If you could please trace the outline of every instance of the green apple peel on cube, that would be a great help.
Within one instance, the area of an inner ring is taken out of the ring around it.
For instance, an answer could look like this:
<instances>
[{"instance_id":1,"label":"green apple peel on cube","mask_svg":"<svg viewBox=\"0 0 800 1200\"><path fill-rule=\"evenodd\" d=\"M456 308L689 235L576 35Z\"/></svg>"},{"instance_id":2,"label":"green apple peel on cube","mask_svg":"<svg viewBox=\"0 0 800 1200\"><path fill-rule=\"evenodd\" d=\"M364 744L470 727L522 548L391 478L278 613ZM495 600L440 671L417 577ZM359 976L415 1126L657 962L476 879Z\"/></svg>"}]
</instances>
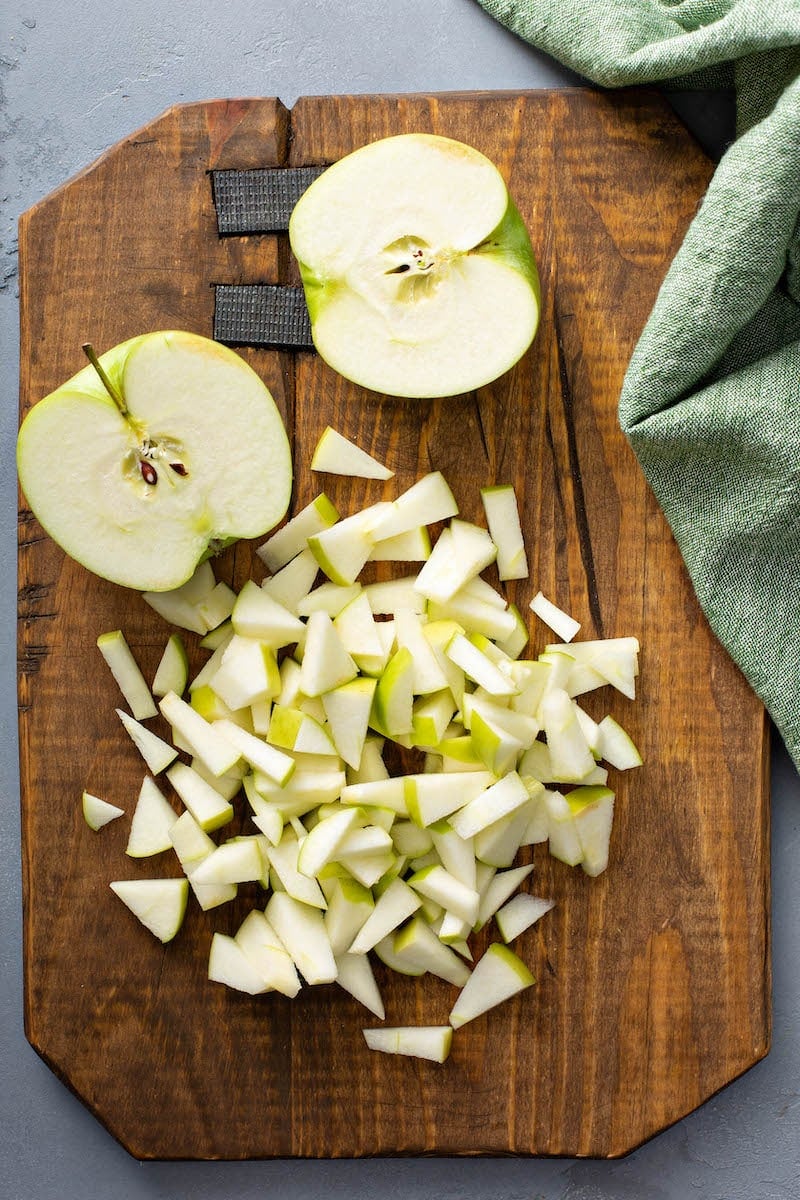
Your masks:
<instances>
[{"instance_id":1,"label":"green apple peel on cube","mask_svg":"<svg viewBox=\"0 0 800 1200\"><path fill-rule=\"evenodd\" d=\"M316 348L325 361L348 380L375 391L403 397L430 398L461 394L489 383L510 369L528 349L539 323L540 285L528 232L499 171L484 155L460 141L418 132L380 140L356 150L326 170L301 197L290 219L290 242L300 268Z\"/></svg>"},{"instance_id":2,"label":"green apple peel on cube","mask_svg":"<svg viewBox=\"0 0 800 1200\"><path fill-rule=\"evenodd\" d=\"M141 335L118 345L35 405L24 419L18 439L17 462L21 487L38 521L65 552L93 572L121 585L157 593L178 587L189 578L200 560L215 548L237 538L259 536L276 526L288 508L292 479L291 454L282 419L266 386L242 358L219 344L189 332L163 331Z\"/></svg>"}]
</instances>

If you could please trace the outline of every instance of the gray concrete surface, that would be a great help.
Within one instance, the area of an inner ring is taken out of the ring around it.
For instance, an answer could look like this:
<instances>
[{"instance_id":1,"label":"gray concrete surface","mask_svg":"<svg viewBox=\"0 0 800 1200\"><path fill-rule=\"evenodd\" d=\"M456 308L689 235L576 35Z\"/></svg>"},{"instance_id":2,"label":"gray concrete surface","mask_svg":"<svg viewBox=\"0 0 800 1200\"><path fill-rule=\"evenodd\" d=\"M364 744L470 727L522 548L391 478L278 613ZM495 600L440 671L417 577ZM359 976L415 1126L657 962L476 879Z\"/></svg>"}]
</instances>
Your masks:
<instances>
[{"instance_id":1,"label":"gray concrete surface","mask_svg":"<svg viewBox=\"0 0 800 1200\"><path fill-rule=\"evenodd\" d=\"M796 1200L800 1195L800 847L800 784L780 745L773 754L774 1041L771 1056L692 1115L624 1160L612 1163L557 1160L294 1162L232 1164L138 1164L120 1149L74 1097L53 1077L25 1042L22 1028L20 875L15 691L15 482L13 462L17 395L16 221L18 214L122 137L175 102L230 95L278 95L289 105L301 94L543 87L574 82L573 77L495 25L472 0L217 0L5 0L2 18L0 137L0 346L3 350L0 455L0 678L0 1047L0 1196L6 1200L153 1200L189 1196L196 1200L276 1196L284 1200L363 1200L374 1196L468 1200ZM724 98L680 96L675 103L706 146L721 145L727 136L729 109Z\"/></svg>"}]
</instances>

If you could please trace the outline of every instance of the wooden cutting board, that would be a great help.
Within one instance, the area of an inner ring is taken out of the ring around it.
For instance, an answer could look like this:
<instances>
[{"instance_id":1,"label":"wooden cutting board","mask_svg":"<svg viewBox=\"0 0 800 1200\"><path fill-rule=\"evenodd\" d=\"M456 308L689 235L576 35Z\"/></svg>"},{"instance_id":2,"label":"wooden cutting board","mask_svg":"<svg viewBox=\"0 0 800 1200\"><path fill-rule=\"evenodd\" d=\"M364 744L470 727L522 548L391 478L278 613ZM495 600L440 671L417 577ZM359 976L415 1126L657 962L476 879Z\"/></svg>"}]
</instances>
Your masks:
<instances>
[{"instance_id":1,"label":"wooden cutting board","mask_svg":"<svg viewBox=\"0 0 800 1200\"><path fill-rule=\"evenodd\" d=\"M296 508L324 488L343 512L396 493L432 467L443 470L467 519L480 519L479 485L513 480L520 500L532 576L507 590L523 611L537 588L581 619L581 637L636 635L642 644L639 699L595 693L587 703L595 717L608 708L630 729L646 757L644 769L615 777L618 797L610 868L595 881L535 850L532 891L556 900L555 910L519 941L538 986L462 1030L444 1066L369 1053L359 1031L374 1019L336 986L303 990L298 1000L238 995L205 979L211 931L232 932L258 897L244 886L238 902L205 915L193 906L176 941L163 949L108 891L110 879L178 873L171 855L136 863L124 857L128 817L95 834L82 822L79 797L84 786L132 811L143 771L113 712L119 695L94 646L98 633L121 626L150 678L163 648L167 629L137 595L105 583L63 557L22 504L19 520L19 680L25 922L25 1021L31 1044L132 1154L142 1158L224 1158L439 1153L620 1155L682 1116L767 1053L770 1031L767 727L762 708L705 624L667 526L617 425L616 401L627 362L665 272L708 182L711 166L659 97L571 92L305 98L290 113L274 99L209 102L171 109L24 215L21 222L22 412L82 366L81 343L91 339L99 351L142 331L174 326L211 334L214 283L296 282L286 236L218 238L208 169L330 162L369 140L403 131L428 130L471 142L499 165L530 229L542 276L543 316L535 346L511 374L475 394L440 402L406 402L368 394L340 379L312 354L243 351L281 405L294 444ZM397 477L386 484L311 476L308 466L317 437L328 422L392 465ZM454 989L437 979L409 980L378 970L390 1024L446 1021ZM237 586L262 568L246 543L221 558L217 575ZM531 616L533 656L551 638ZM189 634L193 663L203 660Z\"/></svg>"}]
</instances>

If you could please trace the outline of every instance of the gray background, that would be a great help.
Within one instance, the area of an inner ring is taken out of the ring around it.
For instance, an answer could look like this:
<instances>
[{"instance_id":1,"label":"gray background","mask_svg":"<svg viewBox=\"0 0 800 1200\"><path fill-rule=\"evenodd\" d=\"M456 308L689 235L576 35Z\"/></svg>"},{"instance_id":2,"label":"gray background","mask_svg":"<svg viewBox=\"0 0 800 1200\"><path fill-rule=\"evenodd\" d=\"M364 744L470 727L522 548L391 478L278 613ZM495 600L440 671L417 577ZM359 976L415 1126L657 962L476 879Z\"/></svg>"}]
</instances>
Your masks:
<instances>
[{"instance_id":1,"label":"gray background","mask_svg":"<svg viewBox=\"0 0 800 1200\"><path fill-rule=\"evenodd\" d=\"M774 1040L770 1057L686 1119L624 1160L612 1163L563 1160L453 1160L215 1164L137 1164L50 1073L26 1043L22 1029L20 876L15 688L15 446L17 393L16 219L20 213L111 145L176 102L236 95L276 95L289 105L301 94L548 87L574 82L573 76L500 28L471 0L219 0L215 4L192 0L5 0L0 58L0 201L0 344L2 351L0 580L3 620L0 626L1 724L0 915L0 1197L4 1200L136 1200L188 1196L202 1200L278 1195L281 1200L386 1196L524 1200L745 1200L794 1200L800 1196L800 920L800 784L777 738L773 759ZM724 97L678 96L673 101L705 146L720 147L729 135L730 108ZM75 970L80 970L82 947L75 945Z\"/></svg>"}]
</instances>

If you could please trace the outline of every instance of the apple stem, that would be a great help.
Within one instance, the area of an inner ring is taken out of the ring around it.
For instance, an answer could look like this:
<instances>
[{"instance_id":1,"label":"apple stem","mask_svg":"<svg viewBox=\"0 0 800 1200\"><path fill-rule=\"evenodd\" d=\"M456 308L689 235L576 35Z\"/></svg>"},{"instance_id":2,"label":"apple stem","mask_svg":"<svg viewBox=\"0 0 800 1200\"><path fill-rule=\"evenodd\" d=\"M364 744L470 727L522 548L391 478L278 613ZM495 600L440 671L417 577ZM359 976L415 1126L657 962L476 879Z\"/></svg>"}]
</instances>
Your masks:
<instances>
[{"instance_id":1,"label":"apple stem","mask_svg":"<svg viewBox=\"0 0 800 1200\"><path fill-rule=\"evenodd\" d=\"M106 390L118 408L123 417L128 417L128 410L124 400L118 388L114 385L101 363L91 343L84 343L82 348L87 358L97 373Z\"/></svg>"}]
</instances>

